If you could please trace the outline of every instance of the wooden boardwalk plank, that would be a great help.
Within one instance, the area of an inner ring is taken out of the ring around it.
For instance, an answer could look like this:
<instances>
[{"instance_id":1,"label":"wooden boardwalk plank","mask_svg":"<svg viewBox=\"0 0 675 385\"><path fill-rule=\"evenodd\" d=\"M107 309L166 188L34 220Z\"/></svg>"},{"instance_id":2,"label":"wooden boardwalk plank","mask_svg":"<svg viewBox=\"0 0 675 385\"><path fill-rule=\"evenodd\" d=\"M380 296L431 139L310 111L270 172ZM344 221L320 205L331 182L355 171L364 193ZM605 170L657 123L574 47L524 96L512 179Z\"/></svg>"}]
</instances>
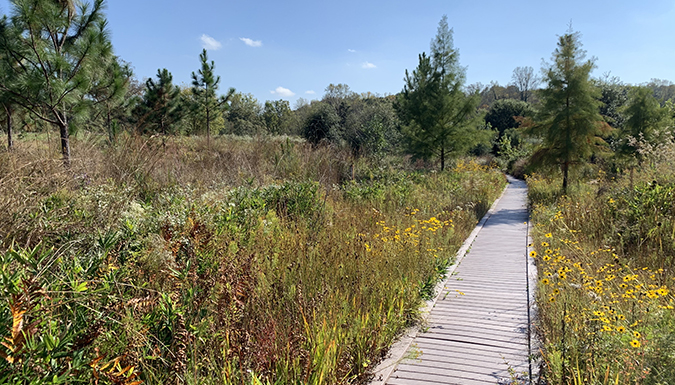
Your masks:
<instances>
[{"instance_id":1,"label":"wooden boardwalk plank","mask_svg":"<svg viewBox=\"0 0 675 385\"><path fill-rule=\"evenodd\" d=\"M504 361L512 363L527 357L527 350L518 350L504 349L496 347L483 345L472 345L454 341L434 340L429 339L425 340L419 340L410 352L411 356L421 361L425 351L436 352L445 352L446 355L451 356L457 354L467 355L479 359L486 359Z\"/></svg>"},{"instance_id":2,"label":"wooden boardwalk plank","mask_svg":"<svg viewBox=\"0 0 675 385\"><path fill-rule=\"evenodd\" d=\"M489 368L491 369L505 367L513 360L522 360L522 355L507 355L503 356L487 355L476 356L475 354L458 351L437 350L432 348L426 348L424 351L425 359L424 361L414 358L406 358L401 362L412 363L419 363L440 362L442 366L446 363L457 363Z\"/></svg>"},{"instance_id":3,"label":"wooden boardwalk plank","mask_svg":"<svg viewBox=\"0 0 675 385\"><path fill-rule=\"evenodd\" d=\"M386 381L390 385L450 384L477 385L508 383L512 372L528 374L530 369L529 309L532 297L528 290L528 280L533 276L528 270L527 252L528 234L528 215L526 203L526 187L524 182L509 178L509 186L493 209L493 213L484 223L459 265L446 281L439 296L430 312L422 331L417 334L402 360Z\"/></svg>"}]
</instances>

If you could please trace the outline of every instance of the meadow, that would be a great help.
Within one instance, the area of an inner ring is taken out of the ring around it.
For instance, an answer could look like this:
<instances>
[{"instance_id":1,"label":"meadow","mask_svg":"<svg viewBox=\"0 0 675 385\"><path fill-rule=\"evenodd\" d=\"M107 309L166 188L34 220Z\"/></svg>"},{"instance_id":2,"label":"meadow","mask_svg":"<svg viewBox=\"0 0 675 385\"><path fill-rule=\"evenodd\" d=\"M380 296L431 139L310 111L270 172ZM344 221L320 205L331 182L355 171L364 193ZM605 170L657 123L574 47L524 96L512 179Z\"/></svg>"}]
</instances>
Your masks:
<instances>
[{"instance_id":1,"label":"meadow","mask_svg":"<svg viewBox=\"0 0 675 385\"><path fill-rule=\"evenodd\" d=\"M543 372L549 384L675 384L675 230L675 172L670 155L645 162L633 171L627 169L622 173L609 173L600 165L588 165L576 171L580 182L572 187L567 195L560 194L559 179L536 174L528 176L534 228L534 242L529 256L537 260L539 279L537 297L539 316L537 323L542 345ZM669 150L672 155L672 143L663 150Z\"/></svg>"},{"instance_id":2,"label":"meadow","mask_svg":"<svg viewBox=\"0 0 675 385\"><path fill-rule=\"evenodd\" d=\"M501 172L469 160L458 160L443 173L424 171L393 155L377 159L353 158L348 151L314 146L290 137L217 137L208 144L203 138L123 136L112 146L97 137L84 135L72 141L74 155L68 168L58 159L56 144L39 138L17 141L14 151L0 153L0 279L0 384L38 384L331 384L364 383L400 333L418 321L421 302L430 297L459 246L506 184Z\"/></svg>"}]
</instances>

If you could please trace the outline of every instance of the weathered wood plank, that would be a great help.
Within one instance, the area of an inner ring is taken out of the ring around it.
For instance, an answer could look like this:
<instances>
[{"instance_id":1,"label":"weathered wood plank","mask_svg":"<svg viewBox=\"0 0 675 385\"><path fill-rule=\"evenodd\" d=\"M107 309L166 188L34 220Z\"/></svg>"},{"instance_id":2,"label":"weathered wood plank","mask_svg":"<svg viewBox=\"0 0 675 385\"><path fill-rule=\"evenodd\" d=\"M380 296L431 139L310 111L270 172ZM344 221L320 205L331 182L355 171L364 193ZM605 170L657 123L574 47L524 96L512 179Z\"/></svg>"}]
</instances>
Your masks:
<instances>
[{"instance_id":1,"label":"weathered wood plank","mask_svg":"<svg viewBox=\"0 0 675 385\"><path fill-rule=\"evenodd\" d=\"M464 380L471 380L496 383L503 377L493 371L475 371L470 368L462 369L449 370L433 367L416 367L413 365L399 365L401 369L396 371L393 375L400 378L425 379L438 382L447 381L457 381L462 384Z\"/></svg>"},{"instance_id":2,"label":"weathered wood plank","mask_svg":"<svg viewBox=\"0 0 675 385\"><path fill-rule=\"evenodd\" d=\"M471 352L439 350L435 350L430 348L426 348L420 352L420 357L406 358L400 362L422 364L437 363L441 366L447 363L461 363L488 368L506 368L514 362L522 362L524 356L520 355L505 355L491 354L477 355Z\"/></svg>"},{"instance_id":3,"label":"weathered wood plank","mask_svg":"<svg viewBox=\"0 0 675 385\"><path fill-rule=\"evenodd\" d=\"M504 333L517 333L525 335L527 332L527 323L512 325L513 324L506 325L499 323L479 323L472 319L468 319L464 317L448 317L432 316L429 320L430 324L429 328L439 326L447 329L451 329L455 328L459 329L470 328L472 329L479 328L487 333L497 334Z\"/></svg>"},{"instance_id":4,"label":"weathered wood plank","mask_svg":"<svg viewBox=\"0 0 675 385\"><path fill-rule=\"evenodd\" d=\"M519 373L529 371L528 309L532 298L528 290L527 223L526 189L523 182L510 180L510 185L498 203L492 216L487 220L454 274L448 278L430 314L423 332L419 332L404 358L386 383L391 385L444 384L481 385L494 384L510 378L509 367Z\"/></svg>"}]
</instances>

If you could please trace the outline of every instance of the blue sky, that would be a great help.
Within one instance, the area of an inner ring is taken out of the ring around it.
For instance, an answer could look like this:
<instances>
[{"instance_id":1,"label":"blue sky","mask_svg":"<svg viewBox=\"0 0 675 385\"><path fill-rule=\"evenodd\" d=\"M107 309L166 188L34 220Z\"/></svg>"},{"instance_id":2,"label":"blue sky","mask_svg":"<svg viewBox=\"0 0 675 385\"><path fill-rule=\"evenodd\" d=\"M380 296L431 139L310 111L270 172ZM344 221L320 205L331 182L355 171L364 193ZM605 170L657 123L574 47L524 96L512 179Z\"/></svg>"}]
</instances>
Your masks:
<instances>
[{"instance_id":1,"label":"blue sky","mask_svg":"<svg viewBox=\"0 0 675 385\"><path fill-rule=\"evenodd\" d=\"M284 98L294 104L298 98L319 99L328 84L346 83L353 91L386 94L398 93L402 88L404 72L415 68L419 52L427 51L441 18L445 13L454 32L455 47L459 49L461 65L467 67L467 83L498 81L502 86L510 81L513 69L518 66L533 66L538 72L543 60L549 60L557 42L557 36L566 32L571 21L574 30L579 31L588 54L597 58L594 77L608 72L625 82L635 84L658 78L675 81L675 0L613 1L578 0L560 1L426 0L412 1L382 0L301 1L133 0L113 0L108 2L106 13L116 54L133 65L136 76L140 79L154 76L159 68L168 68L177 84L189 84L191 73L199 68L199 54L204 46L209 48L209 58L216 62L216 73L221 76L221 92L232 86L241 92L252 94L260 101ZM0 12L9 13L8 0L0 0Z\"/></svg>"}]
</instances>

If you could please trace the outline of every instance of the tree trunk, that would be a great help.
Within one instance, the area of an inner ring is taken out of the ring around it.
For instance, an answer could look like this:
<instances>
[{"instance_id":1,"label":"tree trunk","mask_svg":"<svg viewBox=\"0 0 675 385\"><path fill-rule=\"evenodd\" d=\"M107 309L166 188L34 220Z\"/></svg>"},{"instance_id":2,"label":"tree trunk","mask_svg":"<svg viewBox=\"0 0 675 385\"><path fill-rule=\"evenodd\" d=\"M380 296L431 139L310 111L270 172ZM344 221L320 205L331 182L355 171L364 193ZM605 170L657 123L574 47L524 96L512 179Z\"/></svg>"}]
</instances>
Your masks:
<instances>
[{"instance_id":1,"label":"tree trunk","mask_svg":"<svg viewBox=\"0 0 675 385\"><path fill-rule=\"evenodd\" d=\"M114 142L115 136L115 132L114 134L112 126L110 108L107 108L106 121L107 129L109 137L109 143L112 145Z\"/></svg>"},{"instance_id":2,"label":"tree trunk","mask_svg":"<svg viewBox=\"0 0 675 385\"><path fill-rule=\"evenodd\" d=\"M6 105L4 105L4 107L6 114L6 119L8 147L8 151L14 150L13 149L12 124L12 109Z\"/></svg>"},{"instance_id":3,"label":"tree trunk","mask_svg":"<svg viewBox=\"0 0 675 385\"><path fill-rule=\"evenodd\" d=\"M65 112L59 113L54 113L58 119L58 125L60 133L60 137L61 147L64 164L68 167L70 164L70 157L71 153L70 149L69 138L68 123L67 116Z\"/></svg>"},{"instance_id":4,"label":"tree trunk","mask_svg":"<svg viewBox=\"0 0 675 385\"><path fill-rule=\"evenodd\" d=\"M571 118L570 105L571 103L569 94L566 99L566 124L565 131L566 139L565 160L563 164L563 185L562 187L564 195L567 195L568 177L568 172L570 160L570 153L573 146L571 134Z\"/></svg>"},{"instance_id":5,"label":"tree trunk","mask_svg":"<svg viewBox=\"0 0 675 385\"><path fill-rule=\"evenodd\" d=\"M207 144L207 149L210 149L210 110L207 106L206 111L206 118Z\"/></svg>"},{"instance_id":6,"label":"tree trunk","mask_svg":"<svg viewBox=\"0 0 675 385\"><path fill-rule=\"evenodd\" d=\"M70 164L70 154L69 135L68 128L67 124L59 124L60 136L61 142L61 146L63 158L65 164L68 165Z\"/></svg>"},{"instance_id":7,"label":"tree trunk","mask_svg":"<svg viewBox=\"0 0 675 385\"><path fill-rule=\"evenodd\" d=\"M568 173L569 165L566 161L564 164L563 162L563 182L562 186L563 194L566 195L567 195L568 180Z\"/></svg>"},{"instance_id":8,"label":"tree trunk","mask_svg":"<svg viewBox=\"0 0 675 385\"><path fill-rule=\"evenodd\" d=\"M445 149L443 148L441 148L441 171L444 171L445 165Z\"/></svg>"}]
</instances>

